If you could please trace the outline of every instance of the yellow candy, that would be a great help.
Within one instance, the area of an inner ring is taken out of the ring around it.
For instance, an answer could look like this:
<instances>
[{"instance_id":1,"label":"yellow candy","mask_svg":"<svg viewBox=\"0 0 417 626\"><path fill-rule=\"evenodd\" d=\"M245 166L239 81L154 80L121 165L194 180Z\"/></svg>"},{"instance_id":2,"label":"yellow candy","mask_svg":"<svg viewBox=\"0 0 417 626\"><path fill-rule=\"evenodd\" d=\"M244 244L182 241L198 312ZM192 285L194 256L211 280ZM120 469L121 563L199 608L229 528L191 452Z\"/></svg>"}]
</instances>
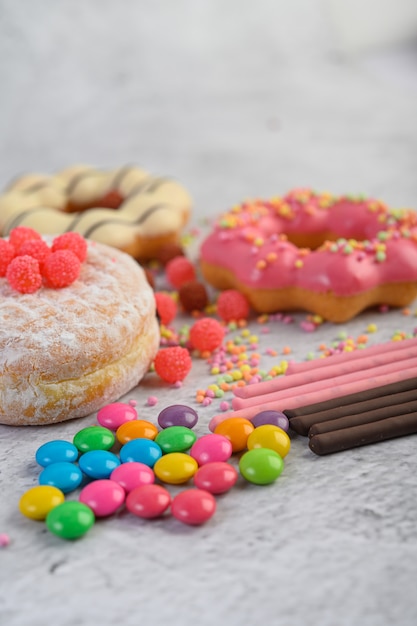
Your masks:
<instances>
[{"instance_id":1,"label":"yellow candy","mask_svg":"<svg viewBox=\"0 0 417 626\"><path fill-rule=\"evenodd\" d=\"M249 436L247 442L247 446L249 450L257 448L266 448L271 449L278 453L283 458L287 455L290 449L291 445L290 439L286 432L277 426L271 424L267 424L257 427Z\"/></svg>"},{"instance_id":2,"label":"yellow candy","mask_svg":"<svg viewBox=\"0 0 417 626\"><path fill-rule=\"evenodd\" d=\"M169 484L181 484L186 482L194 475L198 468L198 462L192 457L186 453L174 452L164 455L158 459L153 468L155 474L159 480Z\"/></svg>"},{"instance_id":3,"label":"yellow candy","mask_svg":"<svg viewBox=\"0 0 417 626\"><path fill-rule=\"evenodd\" d=\"M22 514L27 517L34 520L44 520L49 512L58 505L64 502L65 498L64 493L59 489L55 487L46 485L40 485L32 488L25 492L20 499L19 504L19 509Z\"/></svg>"}]
</instances>

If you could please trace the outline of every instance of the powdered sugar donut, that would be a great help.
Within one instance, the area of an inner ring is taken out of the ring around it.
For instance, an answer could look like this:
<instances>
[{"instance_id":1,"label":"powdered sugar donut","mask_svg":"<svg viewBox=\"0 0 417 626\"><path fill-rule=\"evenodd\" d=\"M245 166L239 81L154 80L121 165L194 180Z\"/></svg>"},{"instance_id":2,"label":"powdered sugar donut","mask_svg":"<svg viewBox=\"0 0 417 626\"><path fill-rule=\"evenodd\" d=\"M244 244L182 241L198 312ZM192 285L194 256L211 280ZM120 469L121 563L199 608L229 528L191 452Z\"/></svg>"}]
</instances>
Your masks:
<instances>
[{"instance_id":1,"label":"powdered sugar donut","mask_svg":"<svg viewBox=\"0 0 417 626\"><path fill-rule=\"evenodd\" d=\"M75 165L54 175L28 174L15 179L0 197L0 234L6 237L15 226L28 226L44 234L53 234L75 231L87 238L115 247L130 254L138 260L147 260L156 257L160 249L167 244L178 242L179 234L191 215L192 202L188 191L173 179L154 177L138 167L128 166L109 171L99 170L87 165Z\"/></svg>"},{"instance_id":2,"label":"powdered sugar donut","mask_svg":"<svg viewBox=\"0 0 417 626\"><path fill-rule=\"evenodd\" d=\"M397 307L409 305L417 295L417 213L410 210L389 210L382 202L361 197L336 197L307 190L294 190L284 197L265 201L255 200L235 207L217 220L213 230L202 244L200 252L201 269L206 280L218 289L236 288L245 294L256 311L264 313L293 310L306 310L334 322L345 322L372 305L383 304Z\"/></svg>"},{"instance_id":3,"label":"powdered sugar donut","mask_svg":"<svg viewBox=\"0 0 417 626\"><path fill-rule=\"evenodd\" d=\"M85 416L116 400L136 386L148 369L159 346L159 326L156 319L154 295L140 266L128 255L108 246L88 241L86 260L82 264L79 278L69 286L61 289L42 287L33 293L20 293L12 288L5 277L0 278L0 423L14 425L42 425Z\"/></svg>"}]
</instances>

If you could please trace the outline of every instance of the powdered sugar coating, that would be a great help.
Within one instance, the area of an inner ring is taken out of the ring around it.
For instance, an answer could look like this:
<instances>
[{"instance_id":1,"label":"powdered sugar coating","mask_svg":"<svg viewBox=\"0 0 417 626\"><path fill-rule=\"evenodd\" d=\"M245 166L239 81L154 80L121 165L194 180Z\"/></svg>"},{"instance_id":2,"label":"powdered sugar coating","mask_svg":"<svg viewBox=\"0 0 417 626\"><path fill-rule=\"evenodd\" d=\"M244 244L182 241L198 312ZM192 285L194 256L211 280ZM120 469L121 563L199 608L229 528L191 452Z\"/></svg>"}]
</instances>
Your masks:
<instances>
[{"instance_id":1,"label":"powdered sugar coating","mask_svg":"<svg viewBox=\"0 0 417 626\"><path fill-rule=\"evenodd\" d=\"M13 290L4 278L0 280L0 421L4 423L46 423L89 414L106 403L115 400L135 386L147 370L159 344L159 335L153 293L140 266L128 255L101 244L88 241L88 253L79 277L71 286L63 289L42 288L34 294L21 294Z\"/></svg>"}]
</instances>

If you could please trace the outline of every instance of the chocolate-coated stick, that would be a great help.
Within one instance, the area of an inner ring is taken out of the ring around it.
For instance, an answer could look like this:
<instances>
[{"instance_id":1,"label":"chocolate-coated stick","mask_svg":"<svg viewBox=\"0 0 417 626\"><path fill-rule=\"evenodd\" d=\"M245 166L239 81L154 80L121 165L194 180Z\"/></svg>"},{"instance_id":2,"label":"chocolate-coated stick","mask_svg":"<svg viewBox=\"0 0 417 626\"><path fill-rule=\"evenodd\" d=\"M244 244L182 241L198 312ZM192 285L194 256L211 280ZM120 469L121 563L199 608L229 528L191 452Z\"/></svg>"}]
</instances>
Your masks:
<instances>
[{"instance_id":1,"label":"chocolate-coated stick","mask_svg":"<svg viewBox=\"0 0 417 626\"><path fill-rule=\"evenodd\" d=\"M417 433L417 413L412 414L401 415L371 423L313 436L309 441L309 447L316 455L325 455L391 439Z\"/></svg>"},{"instance_id":2,"label":"chocolate-coated stick","mask_svg":"<svg viewBox=\"0 0 417 626\"><path fill-rule=\"evenodd\" d=\"M393 417L400 415L413 414L417 416L417 399L409 402L397 405L385 406L369 411L345 416L340 418L313 424L307 433L309 437L325 433L370 423Z\"/></svg>"},{"instance_id":3,"label":"chocolate-coated stick","mask_svg":"<svg viewBox=\"0 0 417 626\"><path fill-rule=\"evenodd\" d=\"M290 425L292 430L303 436L307 436L313 426L330 421L338 422L345 417L369 412L394 406L394 410L398 405L414 401L417 408L417 385L414 388L406 391L384 395L381 395L358 402L353 402L350 404L343 404L322 410L312 411L305 415L299 415L290 418ZM339 399L344 402L345 397ZM333 429L339 429L339 425ZM397 410L397 414L402 412Z\"/></svg>"},{"instance_id":4,"label":"chocolate-coated stick","mask_svg":"<svg viewBox=\"0 0 417 626\"><path fill-rule=\"evenodd\" d=\"M294 417L309 415L309 414L346 405L373 399L382 396L386 396L409 390L417 389L417 371L415 376L407 378L380 386L376 385L374 387L338 397L334 397L321 402L313 403L290 409L286 409L283 411L290 420Z\"/></svg>"}]
</instances>

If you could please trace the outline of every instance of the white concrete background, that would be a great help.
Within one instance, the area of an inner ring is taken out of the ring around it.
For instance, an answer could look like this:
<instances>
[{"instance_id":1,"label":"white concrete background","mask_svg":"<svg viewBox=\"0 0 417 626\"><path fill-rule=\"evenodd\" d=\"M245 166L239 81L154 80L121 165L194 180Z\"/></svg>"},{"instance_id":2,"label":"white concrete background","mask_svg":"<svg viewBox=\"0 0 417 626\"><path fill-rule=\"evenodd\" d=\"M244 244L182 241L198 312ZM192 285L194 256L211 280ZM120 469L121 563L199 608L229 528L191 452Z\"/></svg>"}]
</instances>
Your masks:
<instances>
[{"instance_id":1,"label":"white concrete background","mask_svg":"<svg viewBox=\"0 0 417 626\"><path fill-rule=\"evenodd\" d=\"M247 197L276 195L298 185L337 192L360 192L380 197L395 206L417 206L417 55L413 40L413 6L410 2L380 3L391 16L404 15L389 32L386 20L368 20L366 4L353 3L357 20L345 16L337 4L318 0L194 1L0 0L0 184L22 171L53 171L78 161L111 167L133 161L156 173L176 176L190 188L195 199L194 224ZM39 444L56 437L71 438L78 429L94 421L94 416L48 429L15 429L0 426L0 531L10 534L11 544L0 551L0 622L6 626L107 624L240 625L265 624L339 626L411 626L417 622L416 444L414 436L325 458L310 454L304 439L295 437L283 476L277 484L263 489L242 484L220 501L217 514L207 526L193 530L166 519L148 525L125 515L98 523L89 535L75 544L60 541L17 513L19 495L38 480L33 455ZM373 321L379 325L370 342L389 340L397 327L412 333L416 320L393 311L381 317L370 311L341 328L326 324L310 336L299 329L300 314L289 327L276 324L262 346L291 344L296 359L335 339L341 329L356 338ZM136 397L141 414L155 421L157 411L144 406L150 392L159 394L158 410L175 402L193 403L194 389L212 382L203 363L197 363L181 392L154 387L148 380L128 397ZM199 433L205 432L210 417L219 410L217 404L200 411Z\"/></svg>"}]
</instances>

